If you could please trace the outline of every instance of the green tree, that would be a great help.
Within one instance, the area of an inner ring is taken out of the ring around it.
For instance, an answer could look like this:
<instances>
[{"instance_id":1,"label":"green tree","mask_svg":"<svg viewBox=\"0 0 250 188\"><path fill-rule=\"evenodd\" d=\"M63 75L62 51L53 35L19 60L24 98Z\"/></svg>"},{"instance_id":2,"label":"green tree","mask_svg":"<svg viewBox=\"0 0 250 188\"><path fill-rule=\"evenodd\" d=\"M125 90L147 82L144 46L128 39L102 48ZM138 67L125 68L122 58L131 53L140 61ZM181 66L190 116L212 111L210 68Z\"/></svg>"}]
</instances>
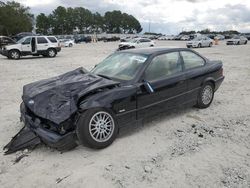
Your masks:
<instances>
[{"instance_id":1,"label":"green tree","mask_svg":"<svg viewBox=\"0 0 250 188\"><path fill-rule=\"evenodd\" d=\"M10 2L9 1L5 3L1 2L0 5L0 34L3 35L14 35L21 32L28 32L32 31L33 25L34 16L30 13L30 9L31 8L22 6L21 4L14 1Z\"/></svg>"},{"instance_id":2,"label":"green tree","mask_svg":"<svg viewBox=\"0 0 250 188\"><path fill-rule=\"evenodd\" d=\"M49 29L51 28L51 22L50 18L43 13L39 14L36 18L36 32L41 34L45 34L45 35L49 33Z\"/></svg>"}]
</instances>

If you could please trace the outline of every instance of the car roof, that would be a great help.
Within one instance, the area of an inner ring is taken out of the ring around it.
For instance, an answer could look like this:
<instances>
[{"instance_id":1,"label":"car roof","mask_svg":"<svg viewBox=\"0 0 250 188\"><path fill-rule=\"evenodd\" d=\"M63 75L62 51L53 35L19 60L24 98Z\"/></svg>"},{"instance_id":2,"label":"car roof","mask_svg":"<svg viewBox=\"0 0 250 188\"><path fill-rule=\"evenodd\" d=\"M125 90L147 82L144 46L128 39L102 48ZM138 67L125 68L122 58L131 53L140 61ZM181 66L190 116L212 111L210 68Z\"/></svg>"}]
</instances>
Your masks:
<instances>
[{"instance_id":1,"label":"car roof","mask_svg":"<svg viewBox=\"0 0 250 188\"><path fill-rule=\"evenodd\" d=\"M133 53L137 54L150 55L166 52L169 52L175 50L187 50L191 51L190 49L177 47L150 47L148 48L142 48L132 49L120 51L120 53Z\"/></svg>"}]
</instances>

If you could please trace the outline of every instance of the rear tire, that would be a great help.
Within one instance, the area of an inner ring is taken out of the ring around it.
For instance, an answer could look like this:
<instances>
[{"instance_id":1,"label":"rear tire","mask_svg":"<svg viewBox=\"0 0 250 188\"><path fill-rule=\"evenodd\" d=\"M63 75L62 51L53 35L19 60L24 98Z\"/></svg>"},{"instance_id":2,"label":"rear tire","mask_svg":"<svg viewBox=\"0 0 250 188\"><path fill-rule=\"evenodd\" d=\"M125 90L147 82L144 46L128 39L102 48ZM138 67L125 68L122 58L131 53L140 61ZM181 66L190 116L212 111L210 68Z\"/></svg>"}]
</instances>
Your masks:
<instances>
[{"instance_id":1,"label":"rear tire","mask_svg":"<svg viewBox=\"0 0 250 188\"><path fill-rule=\"evenodd\" d=\"M199 43L197 47L200 48L201 48L201 44Z\"/></svg>"},{"instance_id":2,"label":"rear tire","mask_svg":"<svg viewBox=\"0 0 250 188\"><path fill-rule=\"evenodd\" d=\"M74 45L70 43L69 46L70 47L72 47Z\"/></svg>"},{"instance_id":3,"label":"rear tire","mask_svg":"<svg viewBox=\"0 0 250 188\"><path fill-rule=\"evenodd\" d=\"M56 56L56 50L51 48L52 49L48 49L47 54L48 57L52 58Z\"/></svg>"},{"instance_id":4,"label":"rear tire","mask_svg":"<svg viewBox=\"0 0 250 188\"><path fill-rule=\"evenodd\" d=\"M211 44L210 42L209 47L212 47L212 43Z\"/></svg>"},{"instance_id":5,"label":"rear tire","mask_svg":"<svg viewBox=\"0 0 250 188\"><path fill-rule=\"evenodd\" d=\"M110 145L114 141L117 136L118 132L118 125L114 115L113 115L112 111L107 109L101 108L96 108L85 111L82 115L81 113L81 115L78 122L77 121L76 132L77 136L81 144L85 145L92 148L101 149L106 147Z\"/></svg>"},{"instance_id":6,"label":"rear tire","mask_svg":"<svg viewBox=\"0 0 250 188\"><path fill-rule=\"evenodd\" d=\"M20 59L20 52L17 50L11 50L9 53L9 58L12 59L16 60Z\"/></svg>"},{"instance_id":7,"label":"rear tire","mask_svg":"<svg viewBox=\"0 0 250 188\"><path fill-rule=\"evenodd\" d=\"M209 107L213 100L214 96L214 85L210 82L206 82L202 87L199 92L197 102L196 107L201 108L201 109Z\"/></svg>"},{"instance_id":8,"label":"rear tire","mask_svg":"<svg viewBox=\"0 0 250 188\"><path fill-rule=\"evenodd\" d=\"M244 45L245 44L246 45L248 41L245 41Z\"/></svg>"}]
</instances>

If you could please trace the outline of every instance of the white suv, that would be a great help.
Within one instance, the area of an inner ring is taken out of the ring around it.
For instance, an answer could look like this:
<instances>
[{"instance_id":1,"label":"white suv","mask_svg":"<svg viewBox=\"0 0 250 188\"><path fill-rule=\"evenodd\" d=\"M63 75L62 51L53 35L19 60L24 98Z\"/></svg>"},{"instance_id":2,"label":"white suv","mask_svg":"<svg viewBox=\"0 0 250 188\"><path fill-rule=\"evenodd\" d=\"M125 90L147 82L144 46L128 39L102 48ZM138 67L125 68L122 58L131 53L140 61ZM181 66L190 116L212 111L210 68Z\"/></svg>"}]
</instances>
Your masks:
<instances>
[{"instance_id":1,"label":"white suv","mask_svg":"<svg viewBox=\"0 0 250 188\"><path fill-rule=\"evenodd\" d=\"M16 43L18 44L9 45L5 46L0 52L3 55L11 59L18 59L22 56L30 55L37 56L42 55L45 57L55 57L60 50L61 52L61 49L59 41L53 36L28 36L21 39Z\"/></svg>"}]
</instances>

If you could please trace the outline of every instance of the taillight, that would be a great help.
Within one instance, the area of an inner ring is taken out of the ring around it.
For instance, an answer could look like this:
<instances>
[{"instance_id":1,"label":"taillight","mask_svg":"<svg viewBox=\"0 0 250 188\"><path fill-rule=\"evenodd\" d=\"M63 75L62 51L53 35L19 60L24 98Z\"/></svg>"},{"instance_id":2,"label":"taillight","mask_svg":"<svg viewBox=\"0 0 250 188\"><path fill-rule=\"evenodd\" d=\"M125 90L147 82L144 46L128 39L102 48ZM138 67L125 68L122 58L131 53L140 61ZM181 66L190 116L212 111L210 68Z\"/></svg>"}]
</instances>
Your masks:
<instances>
[{"instance_id":1,"label":"taillight","mask_svg":"<svg viewBox=\"0 0 250 188\"><path fill-rule=\"evenodd\" d=\"M222 77L223 75L223 68L221 68L219 72Z\"/></svg>"}]
</instances>

